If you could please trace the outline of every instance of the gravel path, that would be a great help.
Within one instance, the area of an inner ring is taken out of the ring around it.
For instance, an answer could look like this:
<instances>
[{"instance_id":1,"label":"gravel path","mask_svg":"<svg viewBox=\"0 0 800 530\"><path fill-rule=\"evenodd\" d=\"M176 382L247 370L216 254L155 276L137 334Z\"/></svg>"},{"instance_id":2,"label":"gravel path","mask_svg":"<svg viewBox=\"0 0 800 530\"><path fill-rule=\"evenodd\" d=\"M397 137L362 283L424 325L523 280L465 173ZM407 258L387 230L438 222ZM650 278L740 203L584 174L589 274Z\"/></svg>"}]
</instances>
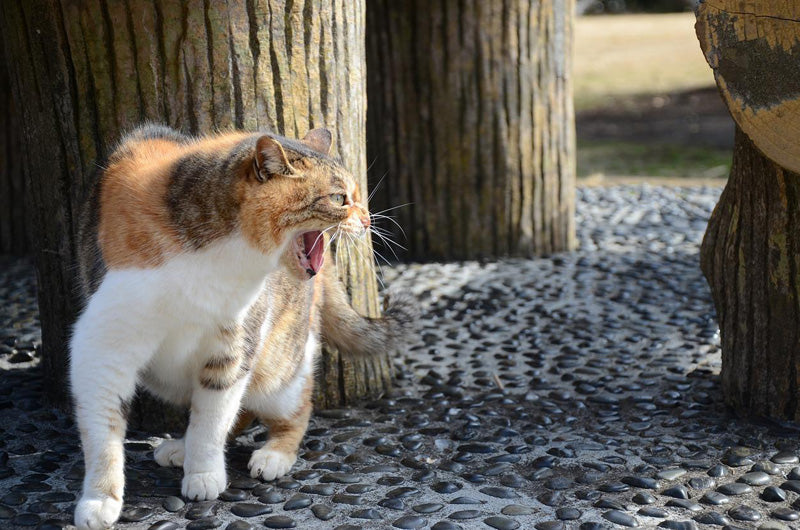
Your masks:
<instances>
[{"instance_id":1,"label":"gravel path","mask_svg":"<svg viewBox=\"0 0 800 530\"><path fill-rule=\"evenodd\" d=\"M250 451L266 437L260 427L245 434L228 450L231 487L220 501L184 504L179 498L180 471L160 468L152 461L152 447L159 440L146 433L130 433L124 528L338 528L529 529L651 527L675 529L709 527L778 529L796 527L800 474L798 432L786 426L760 425L736 419L726 411L719 394L719 341L708 289L698 268L698 248L707 219L720 191L716 188L585 187L578 194L579 251L540 259L478 263L403 265L383 270L387 286L414 293L424 308L419 335L405 358L397 360L399 379L395 395L351 409L317 412L291 476L265 485L244 475ZM0 528L25 527L60 528L70 520L82 473L77 436L70 418L41 406L35 354L38 334L29 262L0 260L0 320L8 328L0 331L0 487Z\"/></svg>"}]
</instances>

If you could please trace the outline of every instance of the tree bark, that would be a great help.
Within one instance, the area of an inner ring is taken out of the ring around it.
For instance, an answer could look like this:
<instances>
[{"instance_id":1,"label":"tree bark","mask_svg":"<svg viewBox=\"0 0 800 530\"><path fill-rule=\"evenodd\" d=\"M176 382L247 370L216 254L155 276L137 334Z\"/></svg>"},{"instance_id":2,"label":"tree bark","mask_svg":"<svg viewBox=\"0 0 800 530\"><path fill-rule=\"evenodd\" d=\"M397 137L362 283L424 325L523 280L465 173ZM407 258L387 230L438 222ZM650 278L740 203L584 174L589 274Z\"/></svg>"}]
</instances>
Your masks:
<instances>
[{"instance_id":1,"label":"tree bark","mask_svg":"<svg viewBox=\"0 0 800 530\"><path fill-rule=\"evenodd\" d=\"M364 0L254 0L223 2L163 0L89 1L34 1L0 2L0 28L7 53L18 59L10 64L12 89L22 107L26 180L31 183L27 210L32 223L39 284L39 299L43 330L43 360L50 400L66 404L66 353L68 330L76 314L70 289L77 213L95 163L107 155L121 132L145 120L162 122L194 135L231 127L250 130L269 129L295 138L320 125L332 130L335 140L334 150L366 189ZM340 404L368 390L375 393L386 389L390 365L385 356L353 362L346 352L327 352L321 376L321 402L326 405ZM356 309L369 316L378 316L377 292L371 261L371 242L361 244L360 256L338 260Z\"/></svg>"},{"instance_id":2,"label":"tree bark","mask_svg":"<svg viewBox=\"0 0 800 530\"><path fill-rule=\"evenodd\" d=\"M800 232L797 228L800 221L800 175L784 169L763 155L741 130L737 129L733 163L728 183L712 215L701 249L701 265L712 292L719 322L722 342L722 384L726 402L736 410L747 416L782 418L800 422L798 403L798 377L800 373Z\"/></svg>"},{"instance_id":3,"label":"tree bark","mask_svg":"<svg viewBox=\"0 0 800 530\"><path fill-rule=\"evenodd\" d=\"M21 157L20 153L22 140L17 107L12 98L7 68L8 60L0 40L0 100L0 253L21 255L26 253L29 249L26 227L24 205L25 183L20 163Z\"/></svg>"},{"instance_id":4,"label":"tree bark","mask_svg":"<svg viewBox=\"0 0 800 530\"><path fill-rule=\"evenodd\" d=\"M701 264L714 298L722 340L722 382L726 402L743 415L800 421L797 392L800 372L800 231L800 138L797 134L800 122L800 15L793 3L780 0L745 2L736 0L707 0L698 7L696 28L700 45L714 73L721 94L737 124L734 158L729 181L711 218L701 249Z\"/></svg>"},{"instance_id":5,"label":"tree bark","mask_svg":"<svg viewBox=\"0 0 800 530\"><path fill-rule=\"evenodd\" d=\"M476 0L439 2L372 0L367 7L368 71L368 158L372 164L373 186L385 175L373 198L374 211L392 208L406 235L392 224L386 224L394 239L408 247L407 256L417 260L460 259L515 255L530 256L574 248L574 121L570 75L574 2L570 0Z\"/></svg>"}]
</instances>

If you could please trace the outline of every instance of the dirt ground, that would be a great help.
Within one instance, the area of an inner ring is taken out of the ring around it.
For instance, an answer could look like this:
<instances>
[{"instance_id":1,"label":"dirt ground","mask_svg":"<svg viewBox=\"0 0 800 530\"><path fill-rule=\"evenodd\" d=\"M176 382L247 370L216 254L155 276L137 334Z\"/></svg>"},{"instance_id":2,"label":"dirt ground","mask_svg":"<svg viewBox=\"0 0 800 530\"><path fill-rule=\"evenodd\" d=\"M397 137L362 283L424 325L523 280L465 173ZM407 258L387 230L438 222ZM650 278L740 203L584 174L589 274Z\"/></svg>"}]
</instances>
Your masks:
<instances>
[{"instance_id":1,"label":"dirt ground","mask_svg":"<svg viewBox=\"0 0 800 530\"><path fill-rule=\"evenodd\" d=\"M600 107L576 112L576 128L579 141L607 141L611 140L642 143L667 143L696 147L700 146L718 149L731 149L733 145L734 124L715 86L669 94L609 97L607 103Z\"/></svg>"}]
</instances>

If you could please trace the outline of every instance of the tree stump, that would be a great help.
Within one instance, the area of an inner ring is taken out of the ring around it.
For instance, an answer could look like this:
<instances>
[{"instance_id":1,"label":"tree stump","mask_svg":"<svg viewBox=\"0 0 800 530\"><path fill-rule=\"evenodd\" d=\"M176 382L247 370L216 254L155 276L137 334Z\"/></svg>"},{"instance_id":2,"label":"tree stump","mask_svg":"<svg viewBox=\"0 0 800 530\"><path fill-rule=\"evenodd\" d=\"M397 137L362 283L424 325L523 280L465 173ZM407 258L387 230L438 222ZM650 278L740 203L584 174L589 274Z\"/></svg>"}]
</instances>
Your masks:
<instances>
[{"instance_id":1,"label":"tree stump","mask_svg":"<svg viewBox=\"0 0 800 530\"><path fill-rule=\"evenodd\" d=\"M372 200L375 212L391 208L404 230L386 223L396 241L408 247L408 257L418 260L461 259L550 253L574 248L575 147L571 79L573 0L412 1L372 0L367 5L368 115L368 158L372 164L373 186L385 175Z\"/></svg>"},{"instance_id":2,"label":"tree stump","mask_svg":"<svg viewBox=\"0 0 800 530\"><path fill-rule=\"evenodd\" d=\"M333 130L335 150L366 191L364 0L273 0L218 2L167 0L130 0L123 2L0 1L0 30L7 55L16 59L8 63L15 100L22 103L21 120L25 135L25 176L31 187L27 211L33 230L39 285L39 301L43 332L43 360L48 396L54 403L67 404L67 335L76 311L71 282L77 214L96 161L100 163L122 131L146 120L161 122L193 134L232 127L250 130L267 129L292 137L301 137L311 128L323 126ZM385 355L351 361L347 352L328 352L322 369L320 391L325 405L338 405L368 391L373 394L385 391L391 367ZM337 260L356 309L374 318L379 312L371 246L367 239L351 259ZM144 423L158 422L159 409L146 407L154 417Z\"/></svg>"},{"instance_id":3,"label":"tree stump","mask_svg":"<svg viewBox=\"0 0 800 530\"><path fill-rule=\"evenodd\" d=\"M726 402L742 415L800 421L798 394L800 379L800 183L800 55L800 8L796 3L777 0L746 2L735 0L707 0L698 7L696 28L701 47L714 72L720 92L737 124L733 165L729 181L711 218L701 249L701 266L711 288L721 330L722 348L722 383Z\"/></svg>"}]
</instances>

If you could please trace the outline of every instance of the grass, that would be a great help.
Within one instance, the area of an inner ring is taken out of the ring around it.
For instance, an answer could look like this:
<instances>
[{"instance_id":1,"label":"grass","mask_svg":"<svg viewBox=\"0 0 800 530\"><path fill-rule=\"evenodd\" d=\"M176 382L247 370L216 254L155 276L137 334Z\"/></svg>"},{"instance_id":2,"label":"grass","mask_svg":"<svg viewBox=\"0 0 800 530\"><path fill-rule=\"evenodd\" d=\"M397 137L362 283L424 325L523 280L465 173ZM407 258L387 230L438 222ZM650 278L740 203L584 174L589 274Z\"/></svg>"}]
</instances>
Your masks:
<instances>
[{"instance_id":1,"label":"grass","mask_svg":"<svg viewBox=\"0 0 800 530\"><path fill-rule=\"evenodd\" d=\"M575 32L574 89L576 110L595 108L611 98L635 95L675 92L714 85L713 75L703 56L694 32L695 17L692 13L590 16L577 18Z\"/></svg>"},{"instance_id":2,"label":"grass","mask_svg":"<svg viewBox=\"0 0 800 530\"><path fill-rule=\"evenodd\" d=\"M642 96L670 94L714 86L713 75L703 56L694 32L695 16L691 13L592 16L580 17L576 19L574 70L574 97L576 112L603 109L612 109L632 114L641 111ZM728 150L692 145L665 144L662 139L644 137L635 141L622 141L616 138L585 140L578 128L578 178L605 176L723 178L730 170L731 154ZM657 110L648 112L656 121L659 115Z\"/></svg>"},{"instance_id":3,"label":"grass","mask_svg":"<svg viewBox=\"0 0 800 530\"><path fill-rule=\"evenodd\" d=\"M601 141L579 141L577 148L577 165L579 178L585 178L601 176L621 176L672 177L709 179L726 177L730 169L732 152L717 149L698 147L690 147L666 144L641 144L629 142Z\"/></svg>"}]
</instances>

